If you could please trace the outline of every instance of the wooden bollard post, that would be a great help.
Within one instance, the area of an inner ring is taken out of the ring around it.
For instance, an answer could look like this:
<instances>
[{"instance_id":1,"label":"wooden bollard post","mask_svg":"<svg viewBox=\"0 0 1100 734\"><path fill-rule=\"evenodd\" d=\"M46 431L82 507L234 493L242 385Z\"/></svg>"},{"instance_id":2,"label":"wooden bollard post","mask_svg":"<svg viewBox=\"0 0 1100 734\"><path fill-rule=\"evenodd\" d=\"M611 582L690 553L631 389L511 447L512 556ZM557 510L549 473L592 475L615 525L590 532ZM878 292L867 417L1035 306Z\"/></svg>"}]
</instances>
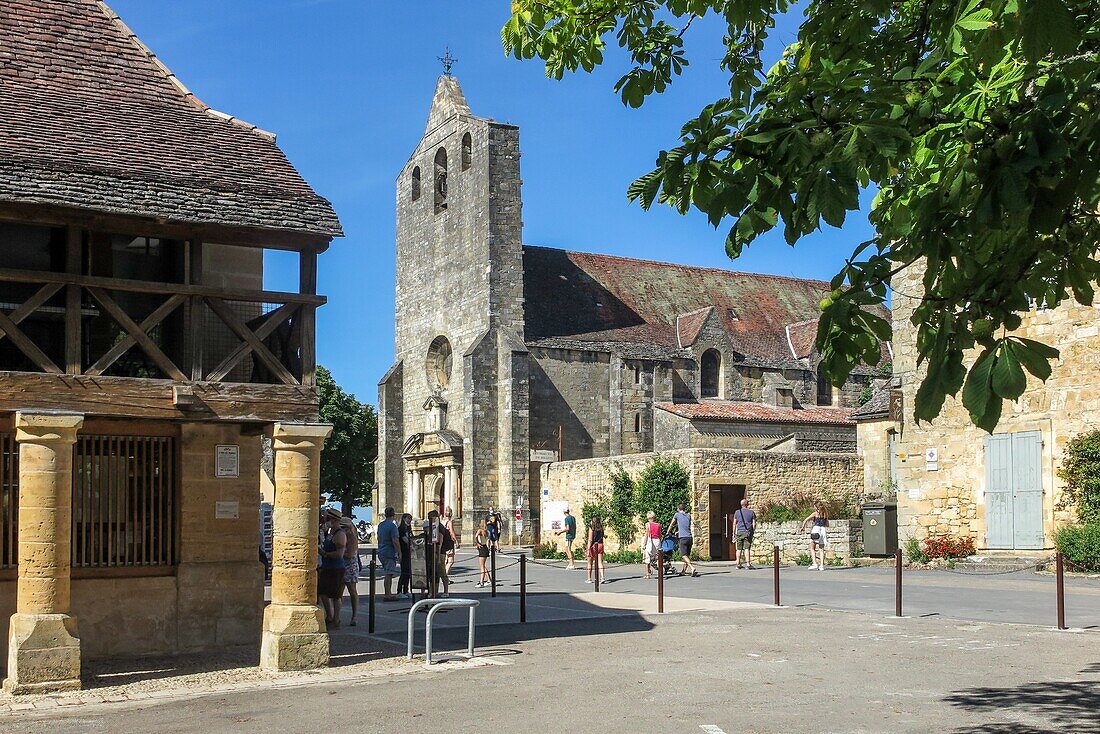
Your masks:
<instances>
[{"instance_id":1,"label":"wooden bollard post","mask_svg":"<svg viewBox=\"0 0 1100 734\"><path fill-rule=\"evenodd\" d=\"M1057 629L1062 630L1068 629L1065 622L1065 603L1064 580L1064 562L1062 552L1056 552L1056 593L1057 615Z\"/></svg>"},{"instance_id":2,"label":"wooden bollard post","mask_svg":"<svg viewBox=\"0 0 1100 734\"><path fill-rule=\"evenodd\" d=\"M520 601L519 605L520 615L520 623L526 623L526 554L521 552L519 565L520 587Z\"/></svg>"},{"instance_id":3,"label":"wooden bollard post","mask_svg":"<svg viewBox=\"0 0 1100 734\"><path fill-rule=\"evenodd\" d=\"M664 613L664 600L663 596L664 586L664 551L658 546L657 560L658 560L657 592L658 596L658 613Z\"/></svg>"},{"instance_id":4,"label":"wooden bollard post","mask_svg":"<svg viewBox=\"0 0 1100 734\"><path fill-rule=\"evenodd\" d=\"M376 594L376 568L377 548L371 550L371 557L369 567L368 613L368 633L375 633L375 616L376 612L375 608Z\"/></svg>"},{"instance_id":5,"label":"wooden bollard post","mask_svg":"<svg viewBox=\"0 0 1100 734\"><path fill-rule=\"evenodd\" d=\"M901 549L895 549L895 617L902 617L902 553Z\"/></svg>"},{"instance_id":6,"label":"wooden bollard post","mask_svg":"<svg viewBox=\"0 0 1100 734\"><path fill-rule=\"evenodd\" d=\"M497 583L496 572L496 547L495 544L491 545L490 554L490 565L491 587L491 597L496 598L496 587Z\"/></svg>"},{"instance_id":7,"label":"wooden bollard post","mask_svg":"<svg viewBox=\"0 0 1100 734\"><path fill-rule=\"evenodd\" d=\"M781 606L780 599L780 550L778 545L773 545L773 580L774 602L774 606Z\"/></svg>"}]
</instances>

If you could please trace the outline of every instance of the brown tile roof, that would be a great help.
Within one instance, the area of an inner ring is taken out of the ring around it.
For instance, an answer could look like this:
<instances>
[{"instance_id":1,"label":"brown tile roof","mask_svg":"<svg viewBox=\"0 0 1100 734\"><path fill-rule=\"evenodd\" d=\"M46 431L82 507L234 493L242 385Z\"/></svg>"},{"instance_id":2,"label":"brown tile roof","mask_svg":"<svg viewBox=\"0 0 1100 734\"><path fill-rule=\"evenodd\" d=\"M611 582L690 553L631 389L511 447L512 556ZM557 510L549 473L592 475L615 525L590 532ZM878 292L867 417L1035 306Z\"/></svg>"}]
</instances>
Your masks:
<instances>
[{"instance_id":1,"label":"brown tile roof","mask_svg":"<svg viewBox=\"0 0 1100 734\"><path fill-rule=\"evenodd\" d=\"M683 340L697 315L700 328L707 308L715 308L737 351L746 357L780 362L793 360L786 326L803 323L816 325L820 300L830 287L825 281L748 273L561 250L527 245L524 251L525 326L528 343L549 339L564 339L605 343L634 342L641 334L660 347L677 350L690 344Z\"/></svg>"},{"instance_id":2,"label":"brown tile roof","mask_svg":"<svg viewBox=\"0 0 1100 734\"><path fill-rule=\"evenodd\" d=\"M63 206L194 223L293 231L328 237L343 234L331 205L309 187L275 143L273 135L207 107L185 88L104 3L93 0L0 0L0 200Z\"/></svg>"},{"instance_id":3,"label":"brown tile roof","mask_svg":"<svg viewBox=\"0 0 1100 734\"><path fill-rule=\"evenodd\" d=\"M791 324L786 327L787 336L792 355L797 358L803 358L813 354L818 328L818 318Z\"/></svg>"},{"instance_id":4,"label":"brown tile roof","mask_svg":"<svg viewBox=\"0 0 1100 734\"><path fill-rule=\"evenodd\" d=\"M675 326L677 331L678 343L681 347L688 347L695 343L702 328L707 318L713 311L713 307L708 307L686 314L677 317Z\"/></svg>"},{"instance_id":5,"label":"brown tile roof","mask_svg":"<svg viewBox=\"0 0 1100 734\"><path fill-rule=\"evenodd\" d=\"M679 416L693 420L709 420L747 422L805 423L848 425L852 410L848 408L828 407L785 408L744 401L707 401L698 403L657 403L656 407Z\"/></svg>"}]
</instances>

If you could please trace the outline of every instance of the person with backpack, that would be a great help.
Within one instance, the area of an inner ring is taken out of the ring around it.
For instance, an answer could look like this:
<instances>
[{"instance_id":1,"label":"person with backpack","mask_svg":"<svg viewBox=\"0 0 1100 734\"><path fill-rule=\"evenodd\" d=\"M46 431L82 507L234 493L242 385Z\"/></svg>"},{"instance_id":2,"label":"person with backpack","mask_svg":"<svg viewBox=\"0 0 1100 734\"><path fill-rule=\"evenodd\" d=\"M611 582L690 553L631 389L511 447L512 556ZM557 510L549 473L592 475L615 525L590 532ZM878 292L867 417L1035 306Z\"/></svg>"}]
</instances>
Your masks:
<instances>
[{"instance_id":1,"label":"person with backpack","mask_svg":"<svg viewBox=\"0 0 1100 734\"><path fill-rule=\"evenodd\" d=\"M735 513L735 561L739 570L746 565L751 570L755 569L751 563L751 547L756 527L757 519L754 511L748 508L748 499L741 499L740 507Z\"/></svg>"},{"instance_id":2,"label":"person with backpack","mask_svg":"<svg viewBox=\"0 0 1100 734\"><path fill-rule=\"evenodd\" d=\"M432 596L442 598L447 598L449 593L449 579L446 561L447 553L453 550L455 546L455 540L452 531L440 522L440 515L437 510L433 510L428 513L427 521L424 526L426 553L426 561ZM438 593L440 580L442 584L442 594Z\"/></svg>"},{"instance_id":3,"label":"person with backpack","mask_svg":"<svg viewBox=\"0 0 1100 734\"><path fill-rule=\"evenodd\" d=\"M493 506L490 506L484 518L487 532L490 543L490 548L495 548L499 549L499 540L502 534L503 528L503 520L501 514L495 510Z\"/></svg>"},{"instance_id":4,"label":"person with backpack","mask_svg":"<svg viewBox=\"0 0 1100 734\"><path fill-rule=\"evenodd\" d=\"M677 512L674 516L669 528L670 532L675 529L678 541L679 551L683 564L680 574L681 576L687 574L689 570L692 577L700 576L689 557L693 546L693 538L691 529L692 521L691 515L687 513L684 504L679 504Z\"/></svg>"},{"instance_id":5,"label":"person with backpack","mask_svg":"<svg viewBox=\"0 0 1100 734\"><path fill-rule=\"evenodd\" d=\"M652 579L652 568L656 561L661 541L661 525L655 521L655 514L652 510L646 514L647 520L643 529L644 534L643 547L643 558L645 565L645 579Z\"/></svg>"}]
</instances>

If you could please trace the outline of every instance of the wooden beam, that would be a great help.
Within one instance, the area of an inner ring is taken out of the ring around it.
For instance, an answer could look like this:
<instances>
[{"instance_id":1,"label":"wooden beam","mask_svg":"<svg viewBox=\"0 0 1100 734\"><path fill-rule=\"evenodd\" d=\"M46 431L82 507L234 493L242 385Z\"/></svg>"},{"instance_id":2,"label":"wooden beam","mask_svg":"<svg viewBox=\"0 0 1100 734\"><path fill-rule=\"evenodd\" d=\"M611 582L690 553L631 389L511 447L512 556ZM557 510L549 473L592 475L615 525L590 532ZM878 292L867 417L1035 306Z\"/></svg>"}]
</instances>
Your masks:
<instances>
[{"instance_id":1,"label":"wooden beam","mask_svg":"<svg viewBox=\"0 0 1100 734\"><path fill-rule=\"evenodd\" d=\"M42 371L59 374L63 371L31 341L7 315L0 311L0 332L4 333L20 351L38 366Z\"/></svg>"},{"instance_id":2,"label":"wooden beam","mask_svg":"<svg viewBox=\"0 0 1100 734\"><path fill-rule=\"evenodd\" d=\"M115 361L136 344L137 340L133 335L128 333L125 337L117 342L94 364L84 373L90 376L99 376L113 365ZM161 322L187 300L186 296L179 294L172 296L148 316L137 327L141 332L146 334Z\"/></svg>"},{"instance_id":3,"label":"wooden beam","mask_svg":"<svg viewBox=\"0 0 1100 734\"><path fill-rule=\"evenodd\" d=\"M131 335L142 349L166 375L177 381L186 382L187 378L179 369L133 320L111 298L105 291L99 288L87 288L90 294L127 333Z\"/></svg>"},{"instance_id":4,"label":"wooden beam","mask_svg":"<svg viewBox=\"0 0 1100 734\"><path fill-rule=\"evenodd\" d=\"M0 282L37 283L56 283L108 290L169 295L177 294L205 296L229 300L263 303L304 303L322 306L328 300L323 296L281 292L234 290L196 285L164 283L39 271L0 269Z\"/></svg>"},{"instance_id":5,"label":"wooden beam","mask_svg":"<svg viewBox=\"0 0 1100 734\"><path fill-rule=\"evenodd\" d=\"M190 296L188 304L185 325L185 344L186 358L192 381L200 381L204 379L204 353L205 335L202 315L205 307L200 296ZM203 261L204 243L200 240L196 239L187 243L187 266L186 283L193 286L203 284Z\"/></svg>"},{"instance_id":6,"label":"wooden beam","mask_svg":"<svg viewBox=\"0 0 1100 734\"><path fill-rule=\"evenodd\" d=\"M256 356L286 385L299 385L298 381L256 336L232 310L221 299L211 298L205 298L206 302L210 307L229 328L249 345Z\"/></svg>"},{"instance_id":7,"label":"wooden beam","mask_svg":"<svg viewBox=\"0 0 1100 734\"><path fill-rule=\"evenodd\" d=\"M222 421L268 423L280 421L316 421L318 417L318 397L316 388L267 384L195 383L191 386L199 402L196 408L183 408L173 403L172 388L178 384L170 380L142 378L73 376L32 372L0 372L0 411L52 409L80 412L91 418L110 418L122 420Z\"/></svg>"},{"instance_id":8,"label":"wooden beam","mask_svg":"<svg viewBox=\"0 0 1100 734\"><path fill-rule=\"evenodd\" d=\"M279 325L287 320L298 309L304 307L299 304L286 304L267 315L264 321L255 331L256 337L261 340L267 338ZM246 341L236 347L207 377L210 382L219 382L248 354L252 351L251 345Z\"/></svg>"},{"instance_id":9,"label":"wooden beam","mask_svg":"<svg viewBox=\"0 0 1100 734\"><path fill-rule=\"evenodd\" d=\"M80 374L82 370L81 346L82 340L81 288L77 285L67 285L66 291L65 334L65 358L66 372L73 375ZM83 230L71 225L67 230L66 273L73 275L80 275L82 271L82 260Z\"/></svg>"},{"instance_id":10,"label":"wooden beam","mask_svg":"<svg viewBox=\"0 0 1100 734\"><path fill-rule=\"evenodd\" d=\"M13 324L19 324L40 307L63 287L58 284L46 284L27 300L8 315ZM4 335L0 332L0 339Z\"/></svg>"}]
</instances>

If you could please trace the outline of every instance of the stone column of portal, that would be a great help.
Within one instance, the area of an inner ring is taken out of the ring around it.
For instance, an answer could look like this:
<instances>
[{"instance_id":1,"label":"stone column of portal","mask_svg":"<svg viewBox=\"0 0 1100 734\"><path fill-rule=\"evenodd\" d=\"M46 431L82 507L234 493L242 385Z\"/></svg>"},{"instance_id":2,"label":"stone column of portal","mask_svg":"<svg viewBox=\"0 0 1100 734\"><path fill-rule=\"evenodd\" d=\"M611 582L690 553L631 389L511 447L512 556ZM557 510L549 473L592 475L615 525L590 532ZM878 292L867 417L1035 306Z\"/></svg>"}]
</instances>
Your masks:
<instances>
[{"instance_id":1,"label":"stone column of portal","mask_svg":"<svg viewBox=\"0 0 1100 734\"><path fill-rule=\"evenodd\" d=\"M451 508L456 518L462 514L457 504L458 494L458 476L457 467L453 466L447 466L444 470L444 490L445 506Z\"/></svg>"},{"instance_id":2,"label":"stone column of portal","mask_svg":"<svg viewBox=\"0 0 1100 734\"><path fill-rule=\"evenodd\" d=\"M421 479L419 471L414 469L411 474L410 509L407 511L415 518L420 516L421 498Z\"/></svg>"},{"instance_id":3,"label":"stone column of portal","mask_svg":"<svg viewBox=\"0 0 1100 734\"><path fill-rule=\"evenodd\" d=\"M79 689L81 665L80 643L76 635L76 619L70 615L70 589L73 446L84 415L69 413L40 413L18 412L15 419L16 437L19 447L18 573L16 613L10 619L7 676L2 687L13 694L50 692Z\"/></svg>"},{"instance_id":4,"label":"stone column of portal","mask_svg":"<svg viewBox=\"0 0 1100 734\"><path fill-rule=\"evenodd\" d=\"M329 642L322 610L316 606L317 588L316 566L320 503L320 452L333 427L327 424L286 424L275 424L273 435L275 478L275 500L273 516L273 534L271 604L265 609L262 631L260 667L267 670L304 670L325 667L329 661Z\"/></svg>"}]
</instances>

